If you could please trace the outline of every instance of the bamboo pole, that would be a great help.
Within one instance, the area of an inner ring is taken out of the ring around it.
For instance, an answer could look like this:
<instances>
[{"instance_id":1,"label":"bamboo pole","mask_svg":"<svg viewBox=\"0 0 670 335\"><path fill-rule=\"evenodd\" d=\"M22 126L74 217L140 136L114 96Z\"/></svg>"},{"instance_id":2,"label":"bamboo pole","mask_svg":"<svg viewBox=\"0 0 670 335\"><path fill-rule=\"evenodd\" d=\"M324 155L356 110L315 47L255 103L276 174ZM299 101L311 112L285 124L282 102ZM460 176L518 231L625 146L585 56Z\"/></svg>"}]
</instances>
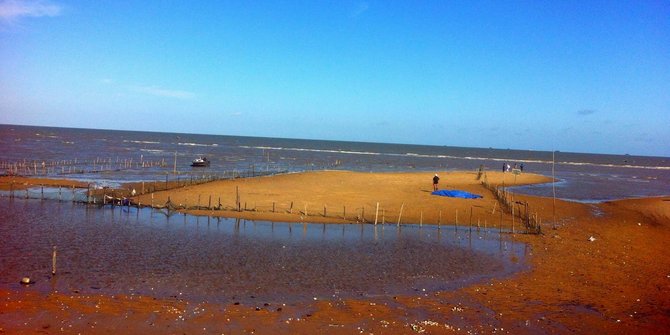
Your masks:
<instances>
[{"instance_id":1,"label":"bamboo pole","mask_svg":"<svg viewBox=\"0 0 670 335\"><path fill-rule=\"evenodd\" d=\"M404 201L401 205L401 206L398 218L397 225L398 226L400 226L401 219L404 206Z\"/></svg>"},{"instance_id":2,"label":"bamboo pole","mask_svg":"<svg viewBox=\"0 0 670 335\"><path fill-rule=\"evenodd\" d=\"M512 203L512 234L514 234L514 203Z\"/></svg>"},{"instance_id":3,"label":"bamboo pole","mask_svg":"<svg viewBox=\"0 0 670 335\"><path fill-rule=\"evenodd\" d=\"M239 213L241 211L240 200L239 190L239 186L236 186L236 206Z\"/></svg>"},{"instance_id":4,"label":"bamboo pole","mask_svg":"<svg viewBox=\"0 0 670 335\"><path fill-rule=\"evenodd\" d=\"M470 211L469 226L469 231L472 232L472 215L473 209L471 205Z\"/></svg>"},{"instance_id":5,"label":"bamboo pole","mask_svg":"<svg viewBox=\"0 0 670 335\"><path fill-rule=\"evenodd\" d=\"M438 231L441 227L441 220L442 212L440 209L438 219Z\"/></svg>"},{"instance_id":6,"label":"bamboo pole","mask_svg":"<svg viewBox=\"0 0 670 335\"><path fill-rule=\"evenodd\" d=\"M454 226L455 228L456 233L458 229L458 210L456 210L455 217L455 224Z\"/></svg>"},{"instance_id":7,"label":"bamboo pole","mask_svg":"<svg viewBox=\"0 0 670 335\"><path fill-rule=\"evenodd\" d=\"M556 151L552 150L552 200L553 198L552 207L552 216L553 228L556 229L556 204L555 206L556 201L555 182L555 152Z\"/></svg>"},{"instance_id":8,"label":"bamboo pole","mask_svg":"<svg viewBox=\"0 0 670 335\"><path fill-rule=\"evenodd\" d=\"M52 275L56 276L56 265L57 251L57 247L55 246L53 246L52 253Z\"/></svg>"}]
</instances>

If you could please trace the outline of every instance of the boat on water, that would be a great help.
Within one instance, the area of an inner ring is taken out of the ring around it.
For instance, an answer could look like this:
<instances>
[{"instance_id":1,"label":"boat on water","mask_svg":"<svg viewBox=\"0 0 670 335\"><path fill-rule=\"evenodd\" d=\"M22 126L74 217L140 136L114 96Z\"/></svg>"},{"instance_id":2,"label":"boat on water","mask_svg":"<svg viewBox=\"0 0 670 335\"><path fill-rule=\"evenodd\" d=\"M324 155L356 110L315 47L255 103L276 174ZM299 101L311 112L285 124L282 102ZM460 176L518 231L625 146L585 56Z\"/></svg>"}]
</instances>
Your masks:
<instances>
[{"instance_id":1,"label":"boat on water","mask_svg":"<svg viewBox=\"0 0 670 335\"><path fill-rule=\"evenodd\" d=\"M206 157L202 156L204 157L199 157L193 160L191 166L194 167L206 167L210 165L210 162Z\"/></svg>"}]
</instances>

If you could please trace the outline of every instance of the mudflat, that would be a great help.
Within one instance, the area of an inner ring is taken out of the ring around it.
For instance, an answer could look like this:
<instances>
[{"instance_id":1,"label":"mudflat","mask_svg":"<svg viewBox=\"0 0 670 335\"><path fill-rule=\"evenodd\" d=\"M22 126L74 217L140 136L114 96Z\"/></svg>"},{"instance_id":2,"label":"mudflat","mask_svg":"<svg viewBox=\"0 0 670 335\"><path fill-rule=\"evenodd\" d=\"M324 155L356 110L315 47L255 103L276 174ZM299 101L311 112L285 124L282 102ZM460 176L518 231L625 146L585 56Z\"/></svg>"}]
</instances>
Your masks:
<instances>
[{"instance_id":1,"label":"mudflat","mask_svg":"<svg viewBox=\"0 0 670 335\"><path fill-rule=\"evenodd\" d=\"M516 194L513 201L527 203L529 210L540 218L543 233L539 235L513 234L515 240L529 245L529 269L511 277L486 280L452 291L389 297L350 299L342 301L310 300L286 306L253 306L246 304L201 304L167 297L83 295L75 292L61 292L45 295L25 290L3 290L0 294L2 301L2 331L7 333L68 331L105 334L127 329L155 334L170 332L201 333L334 333L411 334L421 332L440 334L475 332L521 334L558 333L659 334L670 329L670 261L667 250L670 240L670 197L622 200L595 204L586 204ZM399 218L403 223L482 225L511 228L512 216L506 212L501 220L500 205L473 172L440 172L440 189L458 189L481 195L480 199L447 198L431 195L433 173L366 173L335 171L322 171L266 177L220 181L154 193L133 198L136 203L172 204L201 208L188 210L196 214L229 216L258 220L348 223L358 221L395 224ZM549 181L546 177L529 174L516 175L490 172L484 178L493 185L514 185Z\"/></svg>"}]
</instances>

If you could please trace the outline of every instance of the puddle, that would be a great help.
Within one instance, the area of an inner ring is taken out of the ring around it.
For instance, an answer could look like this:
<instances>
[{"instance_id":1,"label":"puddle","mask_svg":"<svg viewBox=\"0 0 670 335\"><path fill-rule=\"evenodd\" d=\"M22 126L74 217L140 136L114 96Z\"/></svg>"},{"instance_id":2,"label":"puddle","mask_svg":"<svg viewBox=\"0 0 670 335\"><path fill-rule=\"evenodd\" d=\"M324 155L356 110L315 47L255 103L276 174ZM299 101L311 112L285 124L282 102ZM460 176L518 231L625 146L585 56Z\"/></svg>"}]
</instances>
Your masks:
<instances>
[{"instance_id":1,"label":"puddle","mask_svg":"<svg viewBox=\"0 0 670 335\"><path fill-rule=\"evenodd\" d=\"M177 214L169 216L158 210L121 207L97 207L71 203L14 198L0 200L0 237L4 241L0 246L0 287L21 290L20 279L27 275L37 282L29 288L46 293L52 291L106 294L132 294L213 302L250 301L285 302L318 299L422 293L455 289L479 280L508 275L525 267L526 245L510 241L510 235L491 230L471 231L461 228L408 225L387 225L274 223ZM57 276L51 277L52 246L57 246Z\"/></svg>"}]
</instances>

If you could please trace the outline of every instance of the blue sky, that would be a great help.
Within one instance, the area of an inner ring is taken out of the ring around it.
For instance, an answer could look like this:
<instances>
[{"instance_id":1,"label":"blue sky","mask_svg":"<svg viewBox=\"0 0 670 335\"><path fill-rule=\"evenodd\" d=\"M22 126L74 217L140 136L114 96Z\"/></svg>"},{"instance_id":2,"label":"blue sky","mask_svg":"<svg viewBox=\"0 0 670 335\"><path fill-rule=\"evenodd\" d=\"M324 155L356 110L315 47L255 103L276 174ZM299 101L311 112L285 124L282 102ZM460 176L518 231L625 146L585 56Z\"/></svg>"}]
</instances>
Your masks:
<instances>
[{"instance_id":1,"label":"blue sky","mask_svg":"<svg viewBox=\"0 0 670 335\"><path fill-rule=\"evenodd\" d=\"M0 123L93 128L421 144L670 156L670 1L249 1L0 1Z\"/></svg>"}]
</instances>

